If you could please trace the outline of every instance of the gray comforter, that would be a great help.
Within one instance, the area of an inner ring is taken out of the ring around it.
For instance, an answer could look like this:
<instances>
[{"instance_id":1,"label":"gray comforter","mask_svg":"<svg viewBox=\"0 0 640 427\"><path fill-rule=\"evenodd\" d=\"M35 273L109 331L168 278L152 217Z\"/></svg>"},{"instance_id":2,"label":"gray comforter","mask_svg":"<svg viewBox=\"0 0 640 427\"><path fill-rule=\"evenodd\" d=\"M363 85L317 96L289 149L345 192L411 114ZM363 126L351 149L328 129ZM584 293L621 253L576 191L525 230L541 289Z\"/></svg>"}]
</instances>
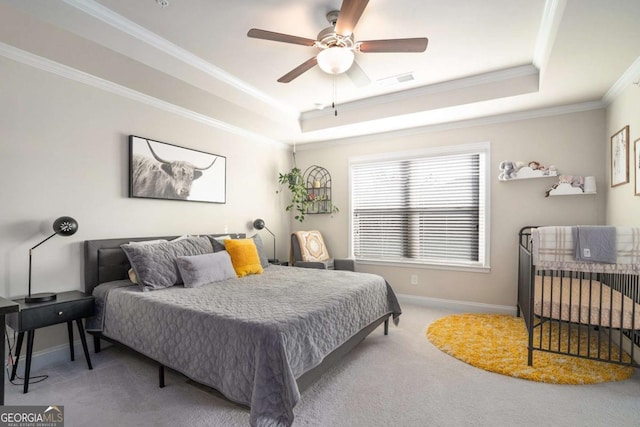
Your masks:
<instances>
[{"instance_id":1,"label":"gray comforter","mask_svg":"<svg viewBox=\"0 0 640 427\"><path fill-rule=\"evenodd\" d=\"M263 274L213 283L199 288L174 287L144 293L126 280L99 285L94 292L97 299L97 315L87 327L92 330L101 330L104 335L118 341L199 382L217 389L231 400L251 406L250 423L254 426L290 426L294 420L293 408L300 398L296 378L319 364L323 358L366 326L385 314L392 313L396 323L401 310L392 290L382 277L371 274L274 266L269 266Z\"/></svg>"}]
</instances>

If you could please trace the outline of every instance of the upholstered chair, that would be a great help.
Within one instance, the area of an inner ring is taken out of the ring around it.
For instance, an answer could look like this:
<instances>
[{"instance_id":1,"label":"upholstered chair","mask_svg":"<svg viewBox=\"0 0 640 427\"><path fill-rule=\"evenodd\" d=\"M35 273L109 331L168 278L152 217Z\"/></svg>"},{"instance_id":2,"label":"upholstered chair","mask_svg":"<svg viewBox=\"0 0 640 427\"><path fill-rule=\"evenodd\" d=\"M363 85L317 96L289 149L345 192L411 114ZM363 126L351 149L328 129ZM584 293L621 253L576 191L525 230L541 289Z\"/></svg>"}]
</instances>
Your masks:
<instances>
[{"instance_id":1,"label":"upholstered chair","mask_svg":"<svg viewBox=\"0 0 640 427\"><path fill-rule=\"evenodd\" d=\"M315 229L311 231L300 231L292 233L291 238L290 265L298 267L324 269L346 270L355 271L355 261L352 259L335 259L330 256L321 233Z\"/></svg>"}]
</instances>

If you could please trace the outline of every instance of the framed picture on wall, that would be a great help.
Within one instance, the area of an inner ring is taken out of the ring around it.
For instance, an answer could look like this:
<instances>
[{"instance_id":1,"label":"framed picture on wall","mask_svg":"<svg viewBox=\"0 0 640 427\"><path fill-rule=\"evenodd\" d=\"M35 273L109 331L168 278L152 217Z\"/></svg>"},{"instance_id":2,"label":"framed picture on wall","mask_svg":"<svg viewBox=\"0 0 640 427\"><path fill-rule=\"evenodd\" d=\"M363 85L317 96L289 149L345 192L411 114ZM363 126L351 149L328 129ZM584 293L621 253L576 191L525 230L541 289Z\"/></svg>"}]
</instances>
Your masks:
<instances>
[{"instance_id":1,"label":"framed picture on wall","mask_svg":"<svg viewBox=\"0 0 640 427\"><path fill-rule=\"evenodd\" d=\"M226 203L226 157L174 145L136 136L130 134L129 139L130 160L129 171L129 196L135 198L147 198L204 202L215 203Z\"/></svg>"},{"instance_id":2,"label":"framed picture on wall","mask_svg":"<svg viewBox=\"0 0 640 427\"><path fill-rule=\"evenodd\" d=\"M634 162L635 192L635 196L640 196L640 138L634 141Z\"/></svg>"},{"instance_id":3,"label":"framed picture on wall","mask_svg":"<svg viewBox=\"0 0 640 427\"><path fill-rule=\"evenodd\" d=\"M629 157L628 153L629 149L629 126L626 126L611 137L611 188L629 182Z\"/></svg>"}]
</instances>

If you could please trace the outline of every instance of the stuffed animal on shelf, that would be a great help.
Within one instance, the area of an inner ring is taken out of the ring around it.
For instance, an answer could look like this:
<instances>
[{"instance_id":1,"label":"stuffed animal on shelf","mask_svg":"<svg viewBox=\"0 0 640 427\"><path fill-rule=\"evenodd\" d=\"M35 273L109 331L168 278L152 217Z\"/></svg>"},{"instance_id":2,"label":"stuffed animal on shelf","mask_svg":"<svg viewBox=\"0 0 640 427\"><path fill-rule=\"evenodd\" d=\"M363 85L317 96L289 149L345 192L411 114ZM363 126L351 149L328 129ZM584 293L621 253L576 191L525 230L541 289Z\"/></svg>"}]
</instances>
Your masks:
<instances>
[{"instance_id":1,"label":"stuffed animal on shelf","mask_svg":"<svg viewBox=\"0 0 640 427\"><path fill-rule=\"evenodd\" d=\"M567 184L571 184L574 178L573 176L565 175L561 175L559 178L558 184L567 183Z\"/></svg>"},{"instance_id":2,"label":"stuffed animal on shelf","mask_svg":"<svg viewBox=\"0 0 640 427\"><path fill-rule=\"evenodd\" d=\"M505 181L511 179L515 177L517 173L516 162L510 161L502 161L499 165L500 173L498 177L499 181Z\"/></svg>"},{"instance_id":3,"label":"stuffed animal on shelf","mask_svg":"<svg viewBox=\"0 0 640 427\"><path fill-rule=\"evenodd\" d=\"M584 191L584 177L582 176L573 176L571 182L572 187L578 187L582 190Z\"/></svg>"},{"instance_id":4,"label":"stuffed animal on shelf","mask_svg":"<svg viewBox=\"0 0 640 427\"><path fill-rule=\"evenodd\" d=\"M533 170L547 171L547 167L543 165L536 161L532 161L527 165Z\"/></svg>"}]
</instances>

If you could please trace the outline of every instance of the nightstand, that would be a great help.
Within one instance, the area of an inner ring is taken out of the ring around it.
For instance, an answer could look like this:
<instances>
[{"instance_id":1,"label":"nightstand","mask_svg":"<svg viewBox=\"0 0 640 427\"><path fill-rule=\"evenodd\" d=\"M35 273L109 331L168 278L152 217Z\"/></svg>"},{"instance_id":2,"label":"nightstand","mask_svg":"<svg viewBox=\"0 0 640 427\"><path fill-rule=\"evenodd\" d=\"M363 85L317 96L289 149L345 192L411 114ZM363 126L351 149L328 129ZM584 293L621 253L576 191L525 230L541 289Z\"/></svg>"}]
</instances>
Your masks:
<instances>
[{"instance_id":1,"label":"nightstand","mask_svg":"<svg viewBox=\"0 0 640 427\"><path fill-rule=\"evenodd\" d=\"M52 325L67 322L71 360L74 361L73 330L73 323L75 319L81 340L88 368L92 369L90 358L88 351L82 319L94 315L94 296L78 291L70 291L57 294L56 300L36 303L26 303L24 299L13 300L19 305L19 312L6 315L6 324L18 333L18 337L11 376L11 381L15 378L25 331L27 335L27 348L24 385L24 393L28 392L30 372L34 338L36 329Z\"/></svg>"},{"instance_id":2,"label":"nightstand","mask_svg":"<svg viewBox=\"0 0 640 427\"><path fill-rule=\"evenodd\" d=\"M19 309L19 305L15 302L2 297L0 297L0 322L5 330L6 328L6 315L17 312ZM4 406L4 374L5 370L2 367L0 374L0 405ZM0 347L0 355L2 362L6 361L5 349L5 345L3 343Z\"/></svg>"}]
</instances>

